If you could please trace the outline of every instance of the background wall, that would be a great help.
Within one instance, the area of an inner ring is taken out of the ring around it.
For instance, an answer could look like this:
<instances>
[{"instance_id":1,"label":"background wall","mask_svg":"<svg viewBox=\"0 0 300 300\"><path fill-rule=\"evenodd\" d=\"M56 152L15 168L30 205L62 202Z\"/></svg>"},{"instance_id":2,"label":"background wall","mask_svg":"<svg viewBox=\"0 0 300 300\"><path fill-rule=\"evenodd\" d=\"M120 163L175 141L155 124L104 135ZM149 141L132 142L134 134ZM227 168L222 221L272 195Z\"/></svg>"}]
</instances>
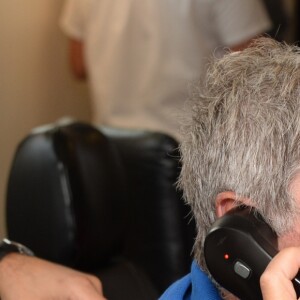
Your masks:
<instances>
[{"instance_id":1,"label":"background wall","mask_svg":"<svg viewBox=\"0 0 300 300\"><path fill-rule=\"evenodd\" d=\"M290 25L289 29L287 33L286 39L287 41L292 43L295 42L296 36L297 23L300 16L299 16L297 11L296 10L296 6L299 4L295 1L300 1L298 0L284 0L290 20Z\"/></svg>"},{"instance_id":2,"label":"background wall","mask_svg":"<svg viewBox=\"0 0 300 300\"><path fill-rule=\"evenodd\" d=\"M0 237L5 236L4 203L7 177L14 151L18 143L33 127L54 121L64 116L70 116L82 120L90 120L90 113L87 86L74 80L71 76L68 68L67 53L67 40L60 31L58 27L58 20L63 0L5 0L1 2L0 19Z\"/></svg>"}]
</instances>

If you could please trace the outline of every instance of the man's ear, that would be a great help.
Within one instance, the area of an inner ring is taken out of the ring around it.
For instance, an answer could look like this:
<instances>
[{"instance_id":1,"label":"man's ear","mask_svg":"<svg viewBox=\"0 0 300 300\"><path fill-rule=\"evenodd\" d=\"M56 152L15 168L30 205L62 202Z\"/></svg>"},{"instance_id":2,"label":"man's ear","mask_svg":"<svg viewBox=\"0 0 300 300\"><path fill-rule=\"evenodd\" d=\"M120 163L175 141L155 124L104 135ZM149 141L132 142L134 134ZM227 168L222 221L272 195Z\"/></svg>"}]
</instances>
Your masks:
<instances>
[{"instance_id":1,"label":"man's ear","mask_svg":"<svg viewBox=\"0 0 300 300\"><path fill-rule=\"evenodd\" d=\"M225 214L230 210L236 206L236 195L234 192L230 191L226 191L218 194L215 201L216 209L216 213L217 217L221 217Z\"/></svg>"},{"instance_id":2,"label":"man's ear","mask_svg":"<svg viewBox=\"0 0 300 300\"><path fill-rule=\"evenodd\" d=\"M248 206L252 206L251 202L249 199L245 198L239 198L237 202L237 197L235 193L231 191L226 191L218 194L215 201L216 209L216 213L217 217L221 217L225 214L230 210L239 205L243 204Z\"/></svg>"}]
</instances>

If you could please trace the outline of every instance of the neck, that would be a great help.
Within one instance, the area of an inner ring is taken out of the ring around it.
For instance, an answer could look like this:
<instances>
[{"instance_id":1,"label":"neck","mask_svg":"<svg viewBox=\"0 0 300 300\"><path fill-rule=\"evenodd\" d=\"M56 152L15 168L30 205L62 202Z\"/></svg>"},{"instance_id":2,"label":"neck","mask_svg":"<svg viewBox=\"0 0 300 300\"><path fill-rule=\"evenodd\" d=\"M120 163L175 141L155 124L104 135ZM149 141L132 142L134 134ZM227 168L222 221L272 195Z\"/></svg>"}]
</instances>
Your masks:
<instances>
[{"instance_id":1,"label":"neck","mask_svg":"<svg viewBox=\"0 0 300 300\"><path fill-rule=\"evenodd\" d=\"M231 293L226 290L222 289L221 291L221 295L222 299L227 300L239 300L239 298L238 298Z\"/></svg>"}]
</instances>

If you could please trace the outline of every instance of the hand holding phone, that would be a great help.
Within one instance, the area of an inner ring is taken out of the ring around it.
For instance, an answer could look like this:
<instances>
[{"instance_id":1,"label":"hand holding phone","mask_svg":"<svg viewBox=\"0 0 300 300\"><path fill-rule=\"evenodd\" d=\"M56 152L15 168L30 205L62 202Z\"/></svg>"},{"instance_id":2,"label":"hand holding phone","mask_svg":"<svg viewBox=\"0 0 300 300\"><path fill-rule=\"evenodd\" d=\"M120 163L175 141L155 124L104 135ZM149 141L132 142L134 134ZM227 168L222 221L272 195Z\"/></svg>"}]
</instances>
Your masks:
<instances>
[{"instance_id":1,"label":"hand holding phone","mask_svg":"<svg viewBox=\"0 0 300 300\"><path fill-rule=\"evenodd\" d=\"M207 267L212 276L220 285L239 298L245 300L262 300L263 296L260 286L260 278L273 258L278 253L277 236L270 226L266 223L261 215L253 208L245 206L241 206L230 211L214 223L207 235L204 245L204 254ZM290 283L294 288L298 299L300 296L300 278L299 273ZM281 297L281 300L286 298Z\"/></svg>"},{"instance_id":2,"label":"hand holding phone","mask_svg":"<svg viewBox=\"0 0 300 300\"><path fill-rule=\"evenodd\" d=\"M300 247L292 247L281 250L271 261L262 275L260 280L260 284L263 297L264 300L294 300L298 299L292 281L297 274L300 268Z\"/></svg>"}]
</instances>

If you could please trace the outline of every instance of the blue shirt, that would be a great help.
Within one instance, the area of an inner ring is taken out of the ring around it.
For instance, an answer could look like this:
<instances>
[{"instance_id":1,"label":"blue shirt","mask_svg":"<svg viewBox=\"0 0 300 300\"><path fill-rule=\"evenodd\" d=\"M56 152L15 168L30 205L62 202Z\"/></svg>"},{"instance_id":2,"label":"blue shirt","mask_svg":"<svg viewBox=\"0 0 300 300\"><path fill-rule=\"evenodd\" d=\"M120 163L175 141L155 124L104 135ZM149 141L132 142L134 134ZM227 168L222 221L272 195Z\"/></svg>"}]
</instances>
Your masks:
<instances>
[{"instance_id":1,"label":"blue shirt","mask_svg":"<svg viewBox=\"0 0 300 300\"><path fill-rule=\"evenodd\" d=\"M222 300L217 289L208 277L199 267L195 261L192 264L191 273L187 275L170 286L158 300L203 300L201 299L210 300Z\"/></svg>"}]
</instances>

